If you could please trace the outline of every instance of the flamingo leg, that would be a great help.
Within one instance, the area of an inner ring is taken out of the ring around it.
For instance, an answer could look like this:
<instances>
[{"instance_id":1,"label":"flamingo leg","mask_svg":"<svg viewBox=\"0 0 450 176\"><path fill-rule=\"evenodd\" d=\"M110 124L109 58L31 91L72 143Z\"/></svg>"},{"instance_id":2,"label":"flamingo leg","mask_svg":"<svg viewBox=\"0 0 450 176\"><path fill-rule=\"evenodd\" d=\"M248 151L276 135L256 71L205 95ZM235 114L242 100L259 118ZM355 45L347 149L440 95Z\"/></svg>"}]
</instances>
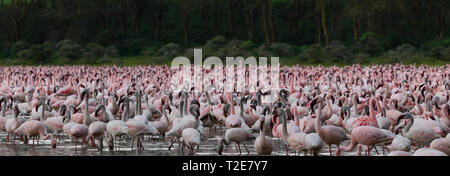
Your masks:
<instances>
[{"instance_id":1,"label":"flamingo leg","mask_svg":"<svg viewBox=\"0 0 450 176\"><path fill-rule=\"evenodd\" d=\"M143 146L141 137L138 137L139 141L140 150L143 150Z\"/></svg>"},{"instance_id":2,"label":"flamingo leg","mask_svg":"<svg viewBox=\"0 0 450 176\"><path fill-rule=\"evenodd\" d=\"M140 142L141 150L144 150L144 146L142 142L144 139L143 137L140 137Z\"/></svg>"},{"instance_id":3,"label":"flamingo leg","mask_svg":"<svg viewBox=\"0 0 450 176\"><path fill-rule=\"evenodd\" d=\"M358 143L357 150L357 156L361 156L361 147Z\"/></svg>"},{"instance_id":4,"label":"flamingo leg","mask_svg":"<svg viewBox=\"0 0 450 176\"><path fill-rule=\"evenodd\" d=\"M328 145L329 151L330 156L332 156L331 149L331 144Z\"/></svg>"},{"instance_id":5,"label":"flamingo leg","mask_svg":"<svg viewBox=\"0 0 450 176\"><path fill-rule=\"evenodd\" d=\"M75 153L77 150L77 140L76 138L74 142L75 144Z\"/></svg>"},{"instance_id":6,"label":"flamingo leg","mask_svg":"<svg viewBox=\"0 0 450 176\"><path fill-rule=\"evenodd\" d=\"M287 142L285 146L286 153L287 157L289 154L289 150Z\"/></svg>"},{"instance_id":7,"label":"flamingo leg","mask_svg":"<svg viewBox=\"0 0 450 176\"><path fill-rule=\"evenodd\" d=\"M168 148L169 152L171 148L174 143L178 140L180 139L178 137L174 139L172 139L172 142Z\"/></svg>"},{"instance_id":8,"label":"flamingo leg","mask_svg":"<svg viewBox=\"0 0 450 176\"><path fill-rule=\"evenodd\" d=\"M388 151L386 152L390 153L389 147L388 149L385 145L384 148Z\"/></svg>"},{"instance_id":9,"label":"flamingo leg","mask_svg":"<svg viewBox=\"0 0 450 176\"><path fill-rule=\"evenodd\" d=\"M102 151L103 149L103 137L99 137L98 141L99 139L99 151Z\"/></svg>"},{"instance_id":10,"label":"flamingo leg","mask_svg":"<svg viewBox=\"0 0 450 176\"><path fill-rule=\"evenodd\" d=\"M185 154L184 151L184 141L182 144L182 148L181 148L183 155Z\"/></svg>"},{"instance_id":11,"label":"flamingo leg","mask_svg":"<svg viewBox=\"0 0 450 176\"><path fill-rule=\"evenodd\" d=\"M118 150L120 150L120 137L117 142L118 144Z\"/></svg>"},{"instance_id":12,"label":"flamingo leg","mask_svg":"<svg viewBox=\"0 0 450 176\"><path fill-rule=\"evenodd\" d=\"M140 143L139 145L140 140L139 137L136 137L136 150L139 151L140 149ZM133 140L134 142L134 139Z\"/></svg>"},{"instance_id":13,"label":"flamingo leg","mask_svg":"<svg viewBox=\"0 0 450 176\"><path fill-rule=\"evenodd\" d=\"M374 148L378 155L379 155L379 153L376 147L377 146L372 147Z\"/></svg>"},{"instance_id":14,"label":"flamingo leg","mask_svg":"<svg viewBox=\"0 0 450 176\"><path fill-rule=\"evenodd\" d=\"M335 152L335 156L340 156L340 148L339 150L340 146L341 145L337 144L337 148Z\"/></svg>"},{"instance_id":15,"label":"flamingo leg","mask_svg":"<svg viewBox=\"0 0 450 176\"><path fill-rule=\"evenodd\" d=\"M240 154L242 154L240 146L240 144L238 144L238 146Z\"/></svg>"},{"instance_id":16,"label":"flamingo leg","mask_svg":"<svg viewBox=\"0 0 450 176\"><path fill-rule=\"evenodd\" d=\"M133 150L134 142L134 138L133 136L131 146L131 150Z\"/></svg>"},{"instance_id":17,"label":"flamingo leg","mask_svg":"<svg viewBox=\"0 0 450 176\"><path fill-rule=\"evenodd\" d=\"M248 153L249 155L250 153L245 144L243 144L244 147Z\"/></svg>"}]
</instances>

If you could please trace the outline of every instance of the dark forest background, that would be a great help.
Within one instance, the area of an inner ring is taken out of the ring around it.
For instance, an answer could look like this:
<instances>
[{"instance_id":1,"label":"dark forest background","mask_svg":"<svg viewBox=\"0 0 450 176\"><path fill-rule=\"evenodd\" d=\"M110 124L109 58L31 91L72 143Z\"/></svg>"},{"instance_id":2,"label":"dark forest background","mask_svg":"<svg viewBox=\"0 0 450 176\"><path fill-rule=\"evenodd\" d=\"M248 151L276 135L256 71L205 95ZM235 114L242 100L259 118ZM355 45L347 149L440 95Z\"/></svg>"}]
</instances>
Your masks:
<instances>
[{"instance_id":1,"label":"dark forest background","mask_svg":"<svg viewBox=\"0 0 450 176\"><path fill-rule=\"evenodd\" d=\"M181 55L192 57L194 47L203 49L204 56L215 55L220 57L231 56L280 56L281 64L346 64L357 63L368 64L372 63L381 64L392 63L445 64L450 63L450 0L445 0L0 0L0 63L5 64L110 64L128 65L168 63L173 57Z\"/></svg>"}]
</instances>

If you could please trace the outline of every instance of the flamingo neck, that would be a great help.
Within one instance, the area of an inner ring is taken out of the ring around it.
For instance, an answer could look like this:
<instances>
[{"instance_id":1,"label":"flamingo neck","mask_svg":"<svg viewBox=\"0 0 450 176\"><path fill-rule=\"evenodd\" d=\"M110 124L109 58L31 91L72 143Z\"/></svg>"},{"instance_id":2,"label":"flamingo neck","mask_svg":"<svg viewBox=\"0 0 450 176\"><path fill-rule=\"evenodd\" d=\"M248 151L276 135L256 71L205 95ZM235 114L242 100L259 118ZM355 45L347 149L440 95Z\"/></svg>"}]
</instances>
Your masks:
<instances>
[{"instance_id":1,"label":"flamingo neck","mask_svg":"<svg viewBox=\"0 0 450 176\"><path fill-rule=\"evenodd\" d=\"M299 126L299 119L296 108L295 106L294 113L294 124L298 126Z\"/></svg>"},{"instance_id":2,"label":"flamingo neck","mask_svg":"<svg viewBox=\"0 0 450 176\"><path fill-rule=\"evenodd\" d=\"M405 134L408 133L410 129L414 122L414 118L411 116L410 115L408 124L404 127L402 131L404 135Z\"/></svg>"},{"instance_id":3,"label":"flamingo neck","mask_svg":"<svg viewBox=\"0 0 450 176\"><path fill-rule=\"evenodd\" d=\"M44 121L45 113L45 106L43 103L41 106L42 109L40 110L42 110L41 113L40 121L43 122Z\"/></svg>"},{"instance_id":4,"label":"flamingo neck","mask_svg":"<svg viewBox=\"0 0 450 176\"><path fill-rule=\"evenodd\" d=\"M167 124L169 123L169 120L167 116L166 109L165 110L164 106L162 110L164 118Z\"/></svg>"},{"instance_id":5,"label":"flamingo neck","mask_svg":"<svg viewBox=\"0 0 450 176\"><path fill-rule=\"evenodd\" d=\"M259 124L263 127L259 127L261 128L260 132L260 136L261 144L259 145L264 145L265 141L265 129L264 122L262 122Z\"/></svg>"},{"instance_id":6,"label":"flamingo neck","mask_svg":"<svg viewBox=\"0 0 450 176\"><path fill-rule=\"evenodd\" d=\"M184 114L188 115L186 114L188 114L187 111L188 100L188 96L187 95L183 98L185 98L184 105L183 103L183 108Z\"/></svg>"},{"instance_id":7,"label":"flamingo neck","mask_svg":"<svg viewBox=\"0 0 450 176\"><path fill-rule=\"evenodd\" d=\"M88 121L88 105L89 107L88 102L88 95L86 95L85 101L84 116L83 123L87 125Z\"/></svg>"},{"instance_id":8,"label":"flamingo neck","mask_svg":"<svg viewBox=\"0 0 450 176\"><path fill-rule=\"evenodd\" d=\"M315 121L315 129L318 134L322 133L321 132L321 128L320 119L319 120L321 113L322 109L322 105L320 102L318 105L317 115Z\"/></svg>"},{"instance_id":9,"label":"flamingo neck","mask_svg":"<svg viewBox=\"0 0 450 176\"><path fill-rule=\"evenodd\" d=\"M244 115L244 110L243 106L243 102L241 99L240 104L240 117L242 117L243 119Z\"/></svg>"},{"instance_id":10,"label":"flamingo neck","mask_svg":"<svg viewBox=\"0 0 450 176\"><path fill-rule=\"evenodd\" d=\"M377 122L376 120L375 113L372 101L370 101L369 104L370 108L369 106L369 113L371 120Z\"/></svg>"},{"instance_id":11,"label":"flamingo neck","mask_svg":"<svg viewBox=\"0 0 450 176\"><path fill-rule=\"evenodd\" d=\"M285 111L284 112L282 116L281 115L282 119L282 123L283 127L282 125L283 133L283 138L286 140L288 136L287 126L287 122L285 121L287 121L286 117L287 115Z\"/></svg>"},{"instance_id":12,"label":"flamingo neck","mask_svg":"<svg viewBox=\"0 0 450 176\"><path fill-rule=\"evenodd\" d=\"M3 102L2 105L2 112L1 110L2 117L5 117L6 109L6 102Z\"/></svg>"}]
</instances>

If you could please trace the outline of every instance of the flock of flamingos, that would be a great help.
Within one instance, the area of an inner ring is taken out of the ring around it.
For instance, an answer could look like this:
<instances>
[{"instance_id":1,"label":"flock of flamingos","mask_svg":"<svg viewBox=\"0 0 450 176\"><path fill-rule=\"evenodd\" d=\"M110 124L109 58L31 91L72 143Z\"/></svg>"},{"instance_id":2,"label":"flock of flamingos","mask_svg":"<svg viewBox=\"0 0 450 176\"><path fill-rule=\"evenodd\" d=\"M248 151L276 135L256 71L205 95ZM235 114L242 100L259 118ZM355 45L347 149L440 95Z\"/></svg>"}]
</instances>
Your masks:
<instances>
[{"instance_id":1,"label":"flock of flamingos","mask_svg":"<svg viewBox=\"0 0 450 176\"><path fill-rule=\"evenodd\" d=\"M93 148L97 150L120 150L120 141L131 143L132 150L141 151L145 150L143 143L155 140L165 141L170 145L168 150L182 151L183 154L194 155L203 142L214 133L220 135L215 152L220 155L225 151L234 151L245 155L250 152L245 144L254 144L253 150L259 155L271 155L277 147L288 155L324 155L319 151L324 150L331 156L345 155L356 150L356 155L371 155L372 150L380 155L395 156L450 156L450 116L450 65L440 67L405 65L364 66L356 65L343 67L304 67L296 66L280 68L279 91L275 93L278 98L274 103L263 103L261 99L271 93L260 90L250 93L247 86L244 92L224 93L213 89L199 93L192 91L173 92L170 86L173 70L166 66L117 67L113 66L96 67L78 66L50 67L41 66L35 67L11 66L0 67L0 103L1 107L0 122L0 133L6 133L2 142L32 147L40 140L50 140L49 149L57 147L64 138L71 140L75 148ZM210 71L205 69L203 74Z\"/></svg>"}]
</instances>

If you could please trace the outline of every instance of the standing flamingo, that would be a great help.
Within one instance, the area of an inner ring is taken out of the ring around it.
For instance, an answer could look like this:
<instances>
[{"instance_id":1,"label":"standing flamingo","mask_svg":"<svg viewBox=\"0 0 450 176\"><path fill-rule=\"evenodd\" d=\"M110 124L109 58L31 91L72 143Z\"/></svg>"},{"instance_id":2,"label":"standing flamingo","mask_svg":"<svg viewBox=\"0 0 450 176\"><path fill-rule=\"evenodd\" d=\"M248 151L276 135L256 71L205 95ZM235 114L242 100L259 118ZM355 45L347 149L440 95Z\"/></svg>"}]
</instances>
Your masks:
<instances>
[{"instance_id":1,"label":"standing flamingo","mask_svg":"<svg viewBox=\"0 0 450 176\"><path fill-rule=\"evenodd\" d=\"M318 96L315 100L318 104L317 116L315 122L315 130L322 140L328 145L330 156L332 156L331 152L331 148L333 144L338 146L336 150L335 155L338 156L340 152L340 148L339 147L342 142L348 139L343 128L335 126L330 125L322 126L319 118L321 115L322 111L322 107L323 97Z\"/></svg>"},{"instance_id":2,"label":"standing flamingo","mask_svg":"<svg viewBox=\"0 0 450 176\"><path fill-rule=\"evenodd\" d=\"M272 138L266 136L265 133L266 125L264 125L265 121L265 117L264 115L260 115L259 121L260 125L260 136L257 138L256 138L254 146L255 150L258 155L269 155L272 153L273 149L273 143Z\"/></svg>"}]
</instances>

